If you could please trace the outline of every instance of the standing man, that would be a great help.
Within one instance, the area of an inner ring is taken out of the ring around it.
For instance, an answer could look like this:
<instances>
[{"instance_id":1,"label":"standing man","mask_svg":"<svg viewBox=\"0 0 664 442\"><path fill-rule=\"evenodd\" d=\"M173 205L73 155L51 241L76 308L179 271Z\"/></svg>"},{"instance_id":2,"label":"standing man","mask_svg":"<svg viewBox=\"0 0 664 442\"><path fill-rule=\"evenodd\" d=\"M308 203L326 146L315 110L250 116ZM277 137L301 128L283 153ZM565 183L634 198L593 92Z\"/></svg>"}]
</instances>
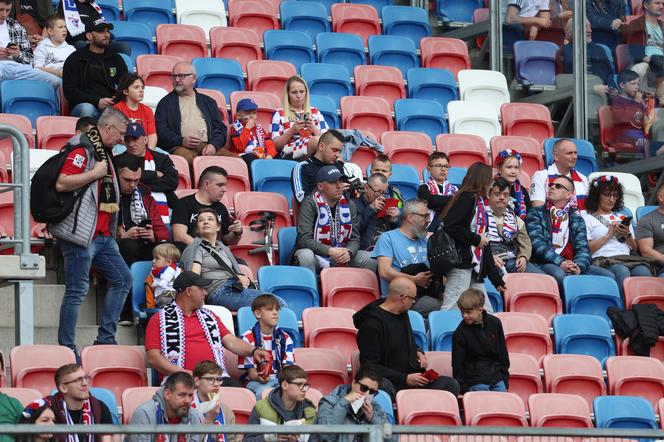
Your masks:
<instances>
[{"instance_id":1,"label":"standing man","mask_svg":"<svg viewBox=\"0 0 664 442\"><path fill-rule=\"evenodd\" d=\"M293 170L292 177L293 193L298 203L302 203L304 197L316 190L317 186L316 177L319 170L323 167L329 165L333 165L344 175L343 162L339 160L343 148L344 138L338 131L331 129L320 136L317 149L313 156L307 160L297 164Z\"/></svg>"},{"instance_id":2,"label":"standing man","mask_svg":"<svg viewBox=\"0 0 664 442\"><path fill-rule=\"evenodd\" d=\"M119 197L118 179L110 158L112 146L123 141L128 120L120 111L109 107L102 113L97 125L84 134L73 137L69 143L77 147L70 151L57 179L56 188L58 192L82 192L77 209L60 222L49 225L50 234L59 239L64 259L65 292L61 307L58 334L58 343L70 348L76 353L75 333L80 305L88 292L90 268L93 264L108 282L108 289L104 300L96 344L116 344L115 337L117 322L132 281L131 273L120 253L115 237L118 225Z\"/></svg>"},{"instance_id":3,"label":"standing man","mask_svg":"<svg viewBox=\"0 0 664 442\"><path fill-rule=\"evenodd\" d=\"M661 184L656 191L658 204L658 208L639 219L636 230L636 238L640 252L645 257L650 258L659 265L659 277L664 277L664 184Z\"/></svg>"}]
</instances>

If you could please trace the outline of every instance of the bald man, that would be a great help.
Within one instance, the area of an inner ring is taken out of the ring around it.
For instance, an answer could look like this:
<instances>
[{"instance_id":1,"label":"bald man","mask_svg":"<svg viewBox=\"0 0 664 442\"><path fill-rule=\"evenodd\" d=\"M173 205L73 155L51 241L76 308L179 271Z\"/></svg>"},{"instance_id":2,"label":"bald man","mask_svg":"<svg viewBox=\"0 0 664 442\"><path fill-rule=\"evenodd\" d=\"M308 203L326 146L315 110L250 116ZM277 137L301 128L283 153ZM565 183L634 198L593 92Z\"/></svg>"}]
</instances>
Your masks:
<instances>
[{"instance_id":1,"label":"bald man","mask_svg":"<svg viewBox=\"0 0 664 442\"><path fill-rule=\"evenodd\" d=\"M458 382L451 377L441 376L432 381L422 375L427 369L427 360L423 351L417 347L408 316L408 312L416 301L417 289L415 283L406 277L399 276L391 280L386 298L377 300L367 305L353 316L354 324L358 330L357 341L360 352L360 361L362 366L369 364L375 366L384 377L379 387L394 397L398 390L416 388L438 389L448 391L457 396L460 390Z\"/></svg>"},{"instance_id":2,"label":"bald man","mask_svg":"<svg viewBox=\"0 0 664 442\"><path fill-rule=\"evenodd\" d=\"M224 155L237 156L224 148L226 143L227 129L226 125L222 122L216 102L208 96L197 92L194 87L196 80L196 72L192 64L188 62L179 62L174 65L171 75L174 90L160 100L155 113L155 119L158 137L158 146L174 154L184 157L191 165L195 157L203 155Z\"/></svg>"}]
</instances>

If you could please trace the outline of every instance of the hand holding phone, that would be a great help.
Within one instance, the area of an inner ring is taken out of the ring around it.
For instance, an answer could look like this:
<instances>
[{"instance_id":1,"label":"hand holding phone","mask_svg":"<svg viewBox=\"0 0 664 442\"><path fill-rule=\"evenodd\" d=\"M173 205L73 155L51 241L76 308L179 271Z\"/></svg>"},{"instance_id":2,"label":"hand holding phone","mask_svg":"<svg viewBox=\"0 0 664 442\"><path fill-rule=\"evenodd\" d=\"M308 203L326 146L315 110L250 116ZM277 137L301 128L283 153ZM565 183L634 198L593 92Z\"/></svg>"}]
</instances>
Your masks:
<instances>
[{"instance_id":1,"label":"hand holding phone","mask_svg":"<svg viewBox=\"0 0 664 442\"><path fill-rule=\"evenodd\" d=\"M620 224L625 226L629 226L631 224L633 217L631 216L627 216L622 220Z\"/></svg>"}]
</instances>

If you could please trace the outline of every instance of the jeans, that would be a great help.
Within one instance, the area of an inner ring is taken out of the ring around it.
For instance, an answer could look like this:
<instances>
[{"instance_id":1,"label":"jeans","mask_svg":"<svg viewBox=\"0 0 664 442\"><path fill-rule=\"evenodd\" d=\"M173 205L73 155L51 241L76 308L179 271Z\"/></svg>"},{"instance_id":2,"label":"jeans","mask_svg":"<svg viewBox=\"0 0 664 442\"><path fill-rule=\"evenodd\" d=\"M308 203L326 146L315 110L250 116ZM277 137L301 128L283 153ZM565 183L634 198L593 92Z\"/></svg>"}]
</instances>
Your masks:
<instances>
[{"instance_id":1,"label":"jeans","mask_svg":"<svg viewBox=\"0 0 664 442\"><path fill-rule=\"evenodd\" d=\"M506 271L509 273L519 273L516 268L516 259L508 259L504 261ZM535 265L528 261L524 273L530 273L543 274L545 273L542 269Z\"/></svg>"},{"instance_id":2,"label":"jeans","mask_svg":"<svg viewBox=\"0 0 664 442\"><path fill-rule=\"evenodd\" d=\"M629 276L653 276L649 268L645 265L639 265L631 269L622 264L615 264L606 269L602 269L608 272L612 273L618 285L621 295L625 296L624 295L623 280Z\"/></svg>"},{"instance_id":3,"label":"jeans","mask_svg":"<svg viewBox=\"0 0 664 442\"><path fill-rule=\"evenodd\" d=\"M300 249L295 252L295 256L300 266L308 268L315 274L319 273L321 269L315 254L309 249ZM358 250L355 255L347 265L348 267L357 268L363 268L368 269L374 272L376 271L377 261L371 258L371 252L362 250Z\"/></svg>"},{"instance_id":4,"label":"jeans","mask_svg":"<svg viewBox=\"0 0 664 442\"><path fill-rule=\"evenodd\" d=\"M489 391L506 392L507 390L503 381L502 380L494 384L476 384L469 387L468 391Z\"/></svg>"},{"instance_id":5,"label":"jeans","mask_svg":"<svg viewBox=\"0 0 664 442\"><path fill-rule=\"evenodd\" d=\"M11 80L16 79L41 81L49 84L55 91L56 100L59 95L57 89L62 85L62 80L57 76L33 67L29 65L16 62L2 62L0 65L0 80Z\"/></svg>"},{"instance_id":6,"label":"jeans","mask_svg":"<svg viewBox=\"0 0 664 442\"><path fill-rule=\"evenodd\" d=\"M478 282L476 277L473 273L473 269L452 268L447 275L447 281L444 292L441 310L448 310L457 309L457 300L464 291L470 288L479 290L485 294L484 308L488 313L493 313L493 308L487 295L485 287L483 282Z\"/></svg>"},{"instance_id":7,"label":"jeans","mask_svg":"<svg viewBox=\"0 0 664 442\"><path fill-rule=\"evenodd\" d=\"M90 117L98 119L102 112L94 105L90 103L84 102L86 103L80 103L73 107L70 112L71 116L80 118L85 117Z\"/></svg>"},{"instance_id":8,"label":"jeans","mask_svg":"<svg viewBox=\"0 0 664 442\"><path fill-rule=\"evenodd\" d=\"M246 388L250 390L255 393L256 399L257 401L261 399L263 392L267 389L272 389L278 387L279 383L276 376L267 381L266 383L262 383L258 381L250 381L246 384Z\"/></svg>"},{"instance_id":9,"label":"jeans","mask_svg":"<svg viewBox=\"0 0 664 442\"><path fill-rule=\"evenodd\" d=\"M399 386L398 388L388 379L384 376L378 388L389 394L394 401L397 392L403 389L419 388L428 389L443 390L451 392L455 396L460 395L460 385L454 378L441 375L435 380L422 387Z\"/></svg>"},{"instance_id":10,"label":"jeans","mask_svg":"<svg viewBox=\"0 0 664 442\"><path fill-rule=\"evenodd\" d=\"M541 269L547 274L553 277L556 281L558 285L561 296L564 292L563 285L563 280L567 273L559 266L555 264L549 263L539 265ZM582 274L590 275L603 276L607 276L616 279L613 273L607 269L604 269L598 266L590 265Z\"/></svg>"},{"instance_id":11,"label":"jeans","mask_svg":"<svg viewBox=\"0 0 664 442\"><path fill-rule=\"evenodd\" d=\"M206 304L223 306L233 311L238 311L241 307L250 306L253 301L257 296L268 293L261 290L246 288L241 291L236 291L232 287L237 280L233 278L230 278L213 292L209 294L206 299ZM277 296L277 297L282 308L287 307L287 303L282 299Z\"/></svg>"},{"instance_id":12,"label":"jeans","mask_svg":"<svg viewBox=\"0 0 664 442\"><path fill-rule=\"evenodd\" d=\"M89 289L89 276L91 265L95 266L108 282L109 286L103 302L103 308L95 344L116 344L115 335L119 316L128 293L132 285L132 276L130 270L120 255L118 245L113 237L96 236L87 248L81 247L65 240L61 240L61 247L64 259L65 292L60 311L58 338L59 344L70 348L76 352L75 337L76 327L80 306Z\"/></svg>"}]
</instances>

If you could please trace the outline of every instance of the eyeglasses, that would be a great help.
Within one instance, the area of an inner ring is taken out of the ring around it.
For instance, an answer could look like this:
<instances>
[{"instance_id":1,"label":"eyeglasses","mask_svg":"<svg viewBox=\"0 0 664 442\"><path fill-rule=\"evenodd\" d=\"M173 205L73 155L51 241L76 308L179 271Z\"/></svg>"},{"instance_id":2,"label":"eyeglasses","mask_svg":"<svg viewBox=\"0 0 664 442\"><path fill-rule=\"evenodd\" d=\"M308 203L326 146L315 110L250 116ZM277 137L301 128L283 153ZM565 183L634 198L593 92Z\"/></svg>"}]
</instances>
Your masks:
<instances>
[{"instance_id":1,"label":"eyeglasses","mask_svg":"<svg viewBox=\"0 0 664 442\"><path fill-rule=\"evenodd\" d=\"M120 134L122 138L125 138L126 132L126 126L124 130L121 130L116 126L112 124L109 124L110 128L111 127L119 133L119 136Z\"/></svg>"},{"instance_id":2,"label":"eyeglasses","mask_svg":"<svg viewBox=\"0 0 664 442\"><path fill-rule=\"evenodd\" d=\"M417 297L413 297L406 295L402 295L402 297L407 298L412 302L415 303L417 301Z\"/></svg>"},{"instance_id":3,"label":"eyeglasses","mask_svg":"<svg viewBox=\"0 0 664 442\"><path fill-rule=\"evenodd\" d=\"M171 74L170 77L173 80L182 80L190 76L195 75L192 73L187 73L183 74Z\"/></svg>"},{"instance_id":4,"label":"eyeglasses","mask_svg":"<svg viewBox=\"0 0 664 442\"><path fill-rule=\"evenodd\" d=\"M619 196L620 195L616 192L604 192L600 194L606 198L610 198L617 199Z\"/></svg>"},{"instance_id":5,"label":"eyeglasses","mask_svg":"<svg viewBox=\"0 0 664 442\"><path fill-rule=\"evenodd\" d=\"M570 190L561 184L559 183L549 183L549 188L554 188L558 190L563 189L567 191L569 191Z\"/></svg>"},{"instance_id":6,"label":"eyeglasses","mask_svg":"<svg viewBox=\"0 0 664 442\"><path fill-rule=\"evenodd\" d=\"M296 385L300 391L305 392L309 390L310 386L310 384L308 383L304 383L294 382L286 381L290 384Z\"/></svg>"},{"instance_id":7,"label":"eyeglasses","mask_svg":"<svg viewBox=\"0 0 664 442\"><path fill-rule=\"evenodd\" d=\"M412 212L411 214L420 216L429 218L429 214L428 213L422 214L423 213Z\"/></svg>"},{"instance_id":8,"label":"eyeglasses","mask_svg":"<svg viewBox=\"0 0 664 442\"><path fill-rule=\"evenodd\" d=\"M219 377L205 376L206 377L201 377L201 379L205 380L213 384L218 383L216 384L221 384L223 381L223 377Z\"/></svg>"},{"instance_id":9,"label":"eyeglasses","mask_svg":"<svg viewBox=\"0 0 664 442\"><path fill-rule=\"evenodd\" d=\"M68 385L74 383L81 383L85 382L86 383L90 383L91 379L90 376L86 375L85 375L66 382L62 382L63 385Z\"/></svg>"},{"instance_id":10,"label":"eyeglasses","mask_svg":"<svg viewBox=\"0 0 664 442\"><path fill-rule=\"evenodd\" d=\"M375 193L383 193L385 192L374 189L367 181L366 186Z\"/></svg>"},{"instance_id":11,"label":"eyeglasses","mask_svg":"<svg viewBox=\"0 0 664 442\"><path fill-rule=\"evenodd\" d=\"M361 392L364 393L368 392L372 395L377 395L378 391L377 389L373 389L359 382L358 383L359 387Z\"/></svg>"},{"instance_id":12,"label":"eyeglasses","mask_svg":"<svg viewBox=\"0 0 664 442\"><path fill-rule=\"evenodd\" d=\"M435 164L433 165L429 165L430 168L445 169L449 169L451 166L448 164Z\"/></svg>"}]
</instances>

